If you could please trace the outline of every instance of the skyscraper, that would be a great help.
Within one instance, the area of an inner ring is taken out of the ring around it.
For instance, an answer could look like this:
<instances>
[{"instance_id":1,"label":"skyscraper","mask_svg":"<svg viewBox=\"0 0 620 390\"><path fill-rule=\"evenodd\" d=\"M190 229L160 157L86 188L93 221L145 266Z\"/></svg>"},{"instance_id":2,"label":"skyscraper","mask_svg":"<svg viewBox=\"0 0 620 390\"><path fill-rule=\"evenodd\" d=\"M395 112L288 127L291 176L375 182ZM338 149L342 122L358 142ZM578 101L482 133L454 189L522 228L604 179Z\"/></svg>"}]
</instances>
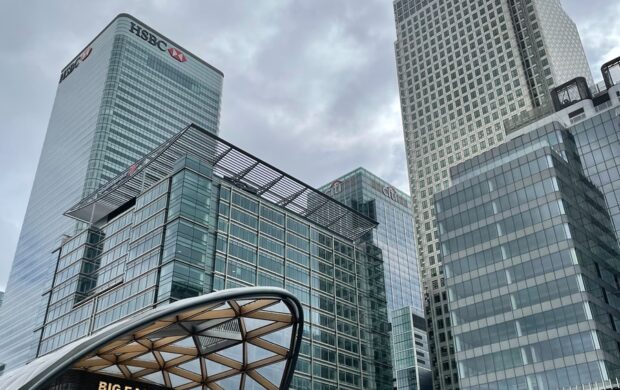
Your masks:
<instances>
[{"instance_id":1,"label":"skyscraper","mask_svg":"<svg viewBox=\"0 0 620 390\"><path fill-rule=\"evenodd\" d=\"M551 95L556 104L555 110L553 114L542 116L535 121L529 122L507 134L507 139L511 139L528 133L551 123L557 123L561 128L569 130L574 137L586 176L603 192L615 230L616 236L620 238L620 123L617 119L620 115L620 80L614 79L620 69L620 56L606 63L601 67L602 75L605 81L600 91L593 93L585 86L585 80L579 78L570 81L554 89Z\"/></svg>"},{"instance_id":2,"label":"skyscraper","mask_svg":"<svg viewBox=\"0 0 620 390\"><path fill-rule=\"evenodd\" d=\"M358 168L321 187L320 190L378 222L377 228L369 232L363 239L381 249L385 273L385 286L389 317L392 325L392 346L395 386L399 389L431 389L430 363L420 280L417 266L413 233L413 218L411 211L410 197L387 182L363 168Z\"/></svg>"},{"instance_id":3,"label":"skyscraper","mask_svg":"<svg viewBox=\"0 0 620 390\"><path fill-rule=\"evenodd\" d=\"M111 324L168 303L217 290L253 285L282 287L292 293L303 305L305 324L299 359L291 387L297 389L392 389L392 379L382 251L371 243L358 240L376 226L376 222L203 129L192 125L128 168L104 187L69 208L65 215L89 224L84 229L65 241L55 253L56 270L47 305L38 353L45 355L73 341L94 333ZM222 388L239 388L239 378L226 355L251 366L254 359L271 358L282 361L286 351L270 338L251 349L241 352L237 321L223 321L218 316L209 326L219 325L211 337L197 335L204 350L188 371L205 364L211 373L222 373ZM195 376L187 375L163 377L144 370L140 373L121 372L111 363L104 373L136 379L145 379L161 385L183 386ZM129 357L139 367L154 358L148 350ZM254 325L277 327L277 323L268 324L270 318L257 316Z\"/></svg>"},{"instance_id":4,"label":"skyscraper","mask_svg":"<svg viewBox=\"0 0 620 390\"><path fill-rule=\"evenodd\" d=\"M51 251L60 244L63 235L72 235L76 228L76 222L62 216L65 210L92 192L189 123L196 123L214 133L218 131L223 78L221 72L130 15L120 14L61 71L56 97L7 286L5 304L0 311L0 361L7 363L8 370L33 358L36 336L33 332L40 324L36 322L42 315L41 296L49 285L54 260Z\"/></svg>"},{"instance_id":5,"label":"skyscraper","mask_svg":"<svg viewBox=\"0 0 620 390\"><path fill-rule=\"evenodd\" d=\"M394 4L397 38L395 46L404 134L415 222L418 256L425 293L434 370L434 387L448 390L457 387L457 375L442 264L439 255L438 233L435 219L433 195L450 186L449 168L492 147L504 139L506 128L554 110L548 93L551 88L578 76L584 76L589 84L593 83L575 25L564 13L559 0L453 0L449 1L427 0L396 0Z\"/></svg>"},{"instance_id":6,"label":"skyscraper","mask_svg":"<svg viewBox=\"0 0 620 390\"><path fill-rule=\"evenodd\" d=\"M517 388L530 389L589 388L620 376L620 335L618 331L620 302L620 251L603 194L584 174L574 137L558 123L554 122L517 137L451 169L452 187L435 195L441 248L447 282L452 325L461 390Z\"/></svg>"}]
</instances>

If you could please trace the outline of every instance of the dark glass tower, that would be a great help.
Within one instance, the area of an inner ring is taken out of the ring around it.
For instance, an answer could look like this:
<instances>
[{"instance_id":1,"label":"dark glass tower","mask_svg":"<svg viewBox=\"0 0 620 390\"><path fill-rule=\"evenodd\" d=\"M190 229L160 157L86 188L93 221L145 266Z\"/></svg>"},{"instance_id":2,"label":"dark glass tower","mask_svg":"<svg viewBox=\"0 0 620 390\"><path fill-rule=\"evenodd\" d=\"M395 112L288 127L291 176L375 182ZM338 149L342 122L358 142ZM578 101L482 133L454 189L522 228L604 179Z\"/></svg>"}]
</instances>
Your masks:
<instances>
[{"instance_id":1,"label":"dark glass tower","mask_svg":"<svg viewBox=\"0 0 620 390\"><path fill-rule=\"evenodd\" d=\"M377 228L367 234L363 239L382 249L385 274L385 285L389 316L392 327L392 346L395 386L399 389L427 390L432 388L432 381L428 343L418 265L416 260L413 217L411 210L410 197L387 182L363 168L359 168L321 187L322 191L364 214L376 220L379 224Z\"/></svg>"},{"instance_id":2,"label":"dark glass tower","mask_svg":"<svg viewBox=\"0 0 620 390\"><path fill-rule=\"evenodd\" d=\"M76 228L76 222L62 216L63 212L168 138L177 130L193 122L215 133L218 129L223 77L221 72L130 15L120 14L62 70L54 104L8 283L4 305L0 311L0 362L7 362L7 369L14 368L34 357L35 333L42 317L41 296L49 285L54 262L52 252L65 235L72 235Z\"/></svg>"},{"instance_id":3,"label":"dark glass tower","mask_svg":"<svg viewBox=\"0 0 620 390\"><path fill-rule=\"evenodd\" d=\"M620 253L604 196L585 175L573 136L557 123L551 123L514 139L481 155L456 166L451 172L453 187L438 194L436 206L441 248L447 283L452 326L461 388L467 390L496 388L553 389L601 383L620 376L620 292L618 282L620 275Z\"/></svg>"}]
</instances>

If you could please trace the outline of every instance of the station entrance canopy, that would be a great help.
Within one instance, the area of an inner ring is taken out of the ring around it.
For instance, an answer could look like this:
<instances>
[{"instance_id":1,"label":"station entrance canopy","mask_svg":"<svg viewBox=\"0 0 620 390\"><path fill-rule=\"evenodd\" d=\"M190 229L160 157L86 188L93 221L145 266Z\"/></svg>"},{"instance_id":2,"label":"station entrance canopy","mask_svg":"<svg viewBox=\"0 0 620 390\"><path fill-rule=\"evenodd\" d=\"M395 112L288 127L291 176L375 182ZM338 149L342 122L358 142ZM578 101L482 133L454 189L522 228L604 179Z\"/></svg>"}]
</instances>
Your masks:
<instances>
[{"instance_id":1,"label":"station entrance canopy","mask_svg":"<svg viewBox=\"0 0 620 390\"><path fill-rule=\"evenodd\" d=\"M67 384L85 390L104 390L219 389L287 389L290 383L300 346L303 327L303 312L299 301L285 290L277 288L249 287L221 291L175 302L114 324L90 336L79 340L0 377L0 389L36 390L60 389Z\"/></svg>"}]
</instances>

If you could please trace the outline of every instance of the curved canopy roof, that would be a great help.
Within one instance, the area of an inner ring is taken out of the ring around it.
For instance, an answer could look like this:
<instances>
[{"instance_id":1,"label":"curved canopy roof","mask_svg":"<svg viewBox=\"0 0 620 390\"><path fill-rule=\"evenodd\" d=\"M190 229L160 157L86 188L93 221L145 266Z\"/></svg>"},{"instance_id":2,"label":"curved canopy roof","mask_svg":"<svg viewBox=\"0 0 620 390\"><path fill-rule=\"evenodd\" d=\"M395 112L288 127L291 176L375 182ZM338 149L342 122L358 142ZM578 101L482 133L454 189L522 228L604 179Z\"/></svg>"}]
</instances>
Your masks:
<instances>
[{"instance_id":1,"label":"curved canopy roof","mask_svg":"<svg viewBox=\"0 0 620 390\"><path fill-rule=\"evenodd\" d=\"M114 324L90 336L79 340L0 377L0 389L38 389L50 384L69 369L80 370L119 377L179 389L275 389L288 388L295 366L303 329L303 312L299 301L287 291L279 288L252 287L226 290L183 300L151 310L129 319Z\"/></svg>"}]
</instances>

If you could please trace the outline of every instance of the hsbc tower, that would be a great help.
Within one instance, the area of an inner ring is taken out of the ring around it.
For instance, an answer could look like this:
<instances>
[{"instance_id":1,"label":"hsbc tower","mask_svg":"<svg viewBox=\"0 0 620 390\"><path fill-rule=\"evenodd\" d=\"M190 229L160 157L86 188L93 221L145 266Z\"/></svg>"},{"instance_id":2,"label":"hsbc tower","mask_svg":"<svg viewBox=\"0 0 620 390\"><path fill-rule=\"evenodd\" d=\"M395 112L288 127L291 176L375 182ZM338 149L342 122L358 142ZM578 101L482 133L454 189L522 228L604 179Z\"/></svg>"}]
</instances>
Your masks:
<instances>
[{"instance_id":1,"label":"hsbc tower","mask_svg":"<svg viewBox=\"0 0 620 390\"><path fill-rule=\"evenodd\" d=\"M74 220L62 216L63 212L113 178L141 157L172 136L171 129L181 129L193 122L214 133L218 132L223 80L223 73L130 15L120 14L61 71L56 96L8 282L4 303L0 311L0 364L5 362L7 371L22 365L35 357L45 305L49 296L49 286L55 265L53 251L79 228ZM76 280L67 295L84 287Z\"/></svg>"}]
</instances>

